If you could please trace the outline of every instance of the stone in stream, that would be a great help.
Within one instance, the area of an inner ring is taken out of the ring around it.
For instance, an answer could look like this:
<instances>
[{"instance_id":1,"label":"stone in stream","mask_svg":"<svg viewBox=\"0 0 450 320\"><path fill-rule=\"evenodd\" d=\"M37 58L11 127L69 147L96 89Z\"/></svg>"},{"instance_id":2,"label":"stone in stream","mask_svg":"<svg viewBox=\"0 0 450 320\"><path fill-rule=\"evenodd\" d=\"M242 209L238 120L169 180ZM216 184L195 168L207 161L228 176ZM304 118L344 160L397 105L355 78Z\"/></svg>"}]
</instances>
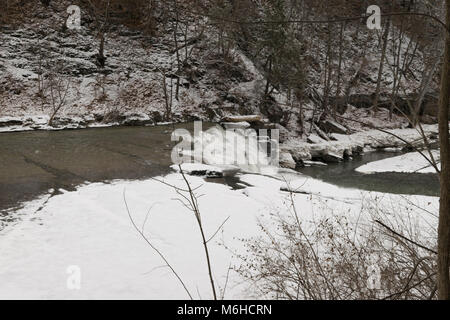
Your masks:
<instances>
[{"instance_id":1,"label":"stone in stream","mask_svg":"<svg viewBox=\"0 0 450 320\"><path fill-rule=\"evenodd\" d=\"M325 162L339 162L343 160L344 160L344 153L345 149L342 148L342 149L337 146L333 145L329 143L324 143L322 144L317 144L311 145L311 147L310 151L313 159L320 159L324 161Z\"/></svg>"},{"instance_id":2,"label":"stone in stream","mask_svg":"<svg viewBox=\"0 0 450 320\"><path fill-rule=\"evenodd\" d=\"M279 165L284 168L295 169L297 165L296 161L293 159L292 155L288 152L280 152L279 159Z\"/></svg>"}]
</instances>

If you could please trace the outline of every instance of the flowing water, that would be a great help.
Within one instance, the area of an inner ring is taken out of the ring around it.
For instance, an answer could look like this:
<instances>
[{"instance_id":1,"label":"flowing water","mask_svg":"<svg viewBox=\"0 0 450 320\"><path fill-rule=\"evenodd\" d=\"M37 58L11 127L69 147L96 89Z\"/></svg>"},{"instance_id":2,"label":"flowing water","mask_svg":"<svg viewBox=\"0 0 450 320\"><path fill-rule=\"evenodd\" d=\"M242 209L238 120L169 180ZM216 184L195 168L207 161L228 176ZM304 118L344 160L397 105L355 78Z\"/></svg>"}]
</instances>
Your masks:
<instances>
[{"instance_id":1,"label":"flowing water","mask_svg":"<svg viewBox=\"0 0 450 320\"><path fill-rule=\"evenodd\" d=\"M62 188L71 191L78 185L91 182L106 182L115 179L142 179L169 172L171 150L175 143L170 141L170 135L175 128L185 128L193 132L193 123L163 126L139 127L120 127L57 131L42 131L7 133L0 134L0 211L17 206L20 202L32 199L50 189ZM437 176L432 174L413 174L387 173L366 175L354 171L355 168L370 161L377 160L396 155L391 153L377 153L368 154L343 163L304 168L300 172L318 179L341 186L384 192L410 194L439 195L439 186ZM205 129L213 124L204 124Z\"/></svg>"},{"instance_id":2,"label":"flowing water","mask_svg":"<svg viewBox=\"0 0 450 320\"><path fill-rule=\"evenodd\" d=\"M326 182L339 186L349 188L355 188L363 190L400 194L412 194L434 196L439 196L439 180L437 174L411 173L402 173L388 172L382 173L366 174L355 171L355 169L369 162L380 160L400 155L399 153L385 152L378 151L376 152L371 152L356 157L352 160L339 163L332 163L325 166L318 166L306 167L299 170L301 173Z\"/></svg>"}]
</instances>

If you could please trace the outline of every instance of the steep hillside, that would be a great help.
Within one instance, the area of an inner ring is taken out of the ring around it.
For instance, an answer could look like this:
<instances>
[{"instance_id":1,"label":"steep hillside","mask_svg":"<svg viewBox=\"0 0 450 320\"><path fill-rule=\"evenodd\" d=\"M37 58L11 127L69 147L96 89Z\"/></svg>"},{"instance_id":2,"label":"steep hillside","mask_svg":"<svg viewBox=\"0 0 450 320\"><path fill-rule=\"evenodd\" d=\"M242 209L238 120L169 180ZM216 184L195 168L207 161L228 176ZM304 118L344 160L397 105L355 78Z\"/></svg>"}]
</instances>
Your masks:
<instances>
[{"instance_id":1,"label":"steep hillside","mask_svg":"<svg viewBox=\"0 0 450 320\"><path fill-rule=\"evenodd\" d=\"M99 5L90 9L86 1L81 1L81 30L71 30L66 27L68 1L35 1L30 1L20 10L13 11L1 25L0 41L0 126L21 128L76 127L118 124L131 125L200 119L218 121L226 115L261 114L271 122L285 127L289 136L306 136L333 111L335 120L355 131L366 127L352 120L365 120L370 124L385 127L400 127L409 124L401 113L410 113L411 105L416 104L423 86L425 92L419 104L422 122L435 123L436 98L433 93L437 85L433 62L440 57L438 47L429 50L411 35L411 28L401 27L395 20L386 38L386 54L383 60L383 30L368 30L364 21L350 21L345 24L294 24L269 27L237 25L225 13L241 18L246 11L241 10L239 15L227 7L192 11L189 1L178 1L178 7L166 9L163 3L152 9L153 29L149 32L141 26L112 18L131 16L124 8L117 12L101 6L102 1L93 1ZM300 13L311 20L325 15L308 0ZM254 8L256 13L247 17L276 19L276 9ZM386 59L379 83L377 110L372 110L378 82L380 63ZM432 71L429 81L424 83L427 69ZM365 6L351 9L356 13Z\"/></svg>"}]
</instances>

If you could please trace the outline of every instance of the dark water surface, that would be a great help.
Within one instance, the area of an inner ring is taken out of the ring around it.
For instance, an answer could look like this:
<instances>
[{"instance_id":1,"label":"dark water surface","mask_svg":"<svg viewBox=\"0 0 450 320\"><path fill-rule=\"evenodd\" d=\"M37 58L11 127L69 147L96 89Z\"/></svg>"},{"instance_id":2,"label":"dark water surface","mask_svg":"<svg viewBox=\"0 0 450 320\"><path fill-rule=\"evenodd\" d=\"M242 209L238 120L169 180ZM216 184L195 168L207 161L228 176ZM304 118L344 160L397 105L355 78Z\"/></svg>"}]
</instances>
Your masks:
<instances>
[{"instance_id":1,"label":"dark water surface","mask_svg":"<svg viewBox=\"0 0 450 320\"><path fill-rule=\"evenodd\" d=\"M439 182L437 174L409 173L399 173L391 172L370 174L358 173L355 169L369 162L380 160L400 155L399 153L385 152L370 152L356 157L352 160L339 163L332 163L325 167L319 166L306 167L299 170L300 172L312 177L338 186L350 188L355 188L363 190L384 192L398 194L412 194L434 196L439 196Z\"/></svg>"},{"instance_id":2,"label":"dark water surface","mask_svg":"<svg viewBox=\"0 0 450 320\"><path fill-rule=\"evenodd\" d=\"M139 127L120 127L56 131L42 131L7 133L0 134L0 211L17 206L20 202L32 199L48 190L62 188L72 191L77 185L88 182L109 181L115 179L142 179L168 173L171 162L170 155L175 143L170 141L170 135L175 128L184 128L193 131L193 123L163 126ZM387 173L366 175L354 171L355 168L368 162L390 157L397 154L377 152L358 157L351 161L326 166L304 168L299 171L312 177L340 186L392 193L438 195L439 187L437 176L432 174L415 174ZM205 124L205 129L213 124Z\"/></svg>"},{"instance_id":3,"label":"dark water surface","mask_svg":"<svg viewBox=\"0 0 450 320\"><path fill-rule=\"evenodd\" d=\"M20 201L29 200L51 189L63 188L68 190L72 190L81 183L106 181L116 179L141 179L162 174L169 172L171 150L175 144L170 138L172 131L176 128L185 128L193 130L193 124L179 124L163 126L95 128L79 130L49 131L37 131L0 134L0 210L17 205Z\"/></svg>"}]
</instances>

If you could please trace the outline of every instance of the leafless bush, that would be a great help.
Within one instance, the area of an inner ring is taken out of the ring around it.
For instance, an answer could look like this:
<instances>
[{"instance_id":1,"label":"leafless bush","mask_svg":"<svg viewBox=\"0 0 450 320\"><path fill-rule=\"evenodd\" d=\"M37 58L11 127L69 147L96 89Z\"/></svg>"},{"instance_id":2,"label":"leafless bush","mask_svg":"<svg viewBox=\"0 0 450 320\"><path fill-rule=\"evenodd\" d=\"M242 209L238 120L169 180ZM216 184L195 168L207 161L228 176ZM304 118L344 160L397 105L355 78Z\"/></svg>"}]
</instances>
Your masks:
<instances>
[{"instance_id":1,"label":"leafless bush","mask_svg":"<svg viewBox=\"0 0 450 320\"><path fill-rule=\"evenodd\" d=\"M292 203L286 212L273 212L269 221L259 223L263 235L255 238L244 240L248 255L240 256L243 262L236 270L244 278L250 282L260 295L274 299L414 299L435 299L436 288L435 283L435 265L436 251L426 246L430 243L436 243L434 238L424 244L417 225L408 218L393 218L380 210L375 202L363 209L361 215L370 215L369 223L356 224L344 215L331 211L314 221L305 220L297 211L291 194ZM402 232L394 229L401 227Z\"/></svg>"},{"instance_id":2,"label":"leafless bush","mask_svg":"<svg viewBox=\"0 0 450 320\"><path fill-rule=\"evenodd\" d=\"M71 88L71 81L69 76L65 76L65 66L63 61L55 61L51 59L45 59L40 56L39 59L38 84L38 90L37 95L41 101L41 107L44 111L44 106L50 106L50 116L48 125L52 126L54 119L57 114L67 103L67 98Z\"/></svg>"}]
</instances>

